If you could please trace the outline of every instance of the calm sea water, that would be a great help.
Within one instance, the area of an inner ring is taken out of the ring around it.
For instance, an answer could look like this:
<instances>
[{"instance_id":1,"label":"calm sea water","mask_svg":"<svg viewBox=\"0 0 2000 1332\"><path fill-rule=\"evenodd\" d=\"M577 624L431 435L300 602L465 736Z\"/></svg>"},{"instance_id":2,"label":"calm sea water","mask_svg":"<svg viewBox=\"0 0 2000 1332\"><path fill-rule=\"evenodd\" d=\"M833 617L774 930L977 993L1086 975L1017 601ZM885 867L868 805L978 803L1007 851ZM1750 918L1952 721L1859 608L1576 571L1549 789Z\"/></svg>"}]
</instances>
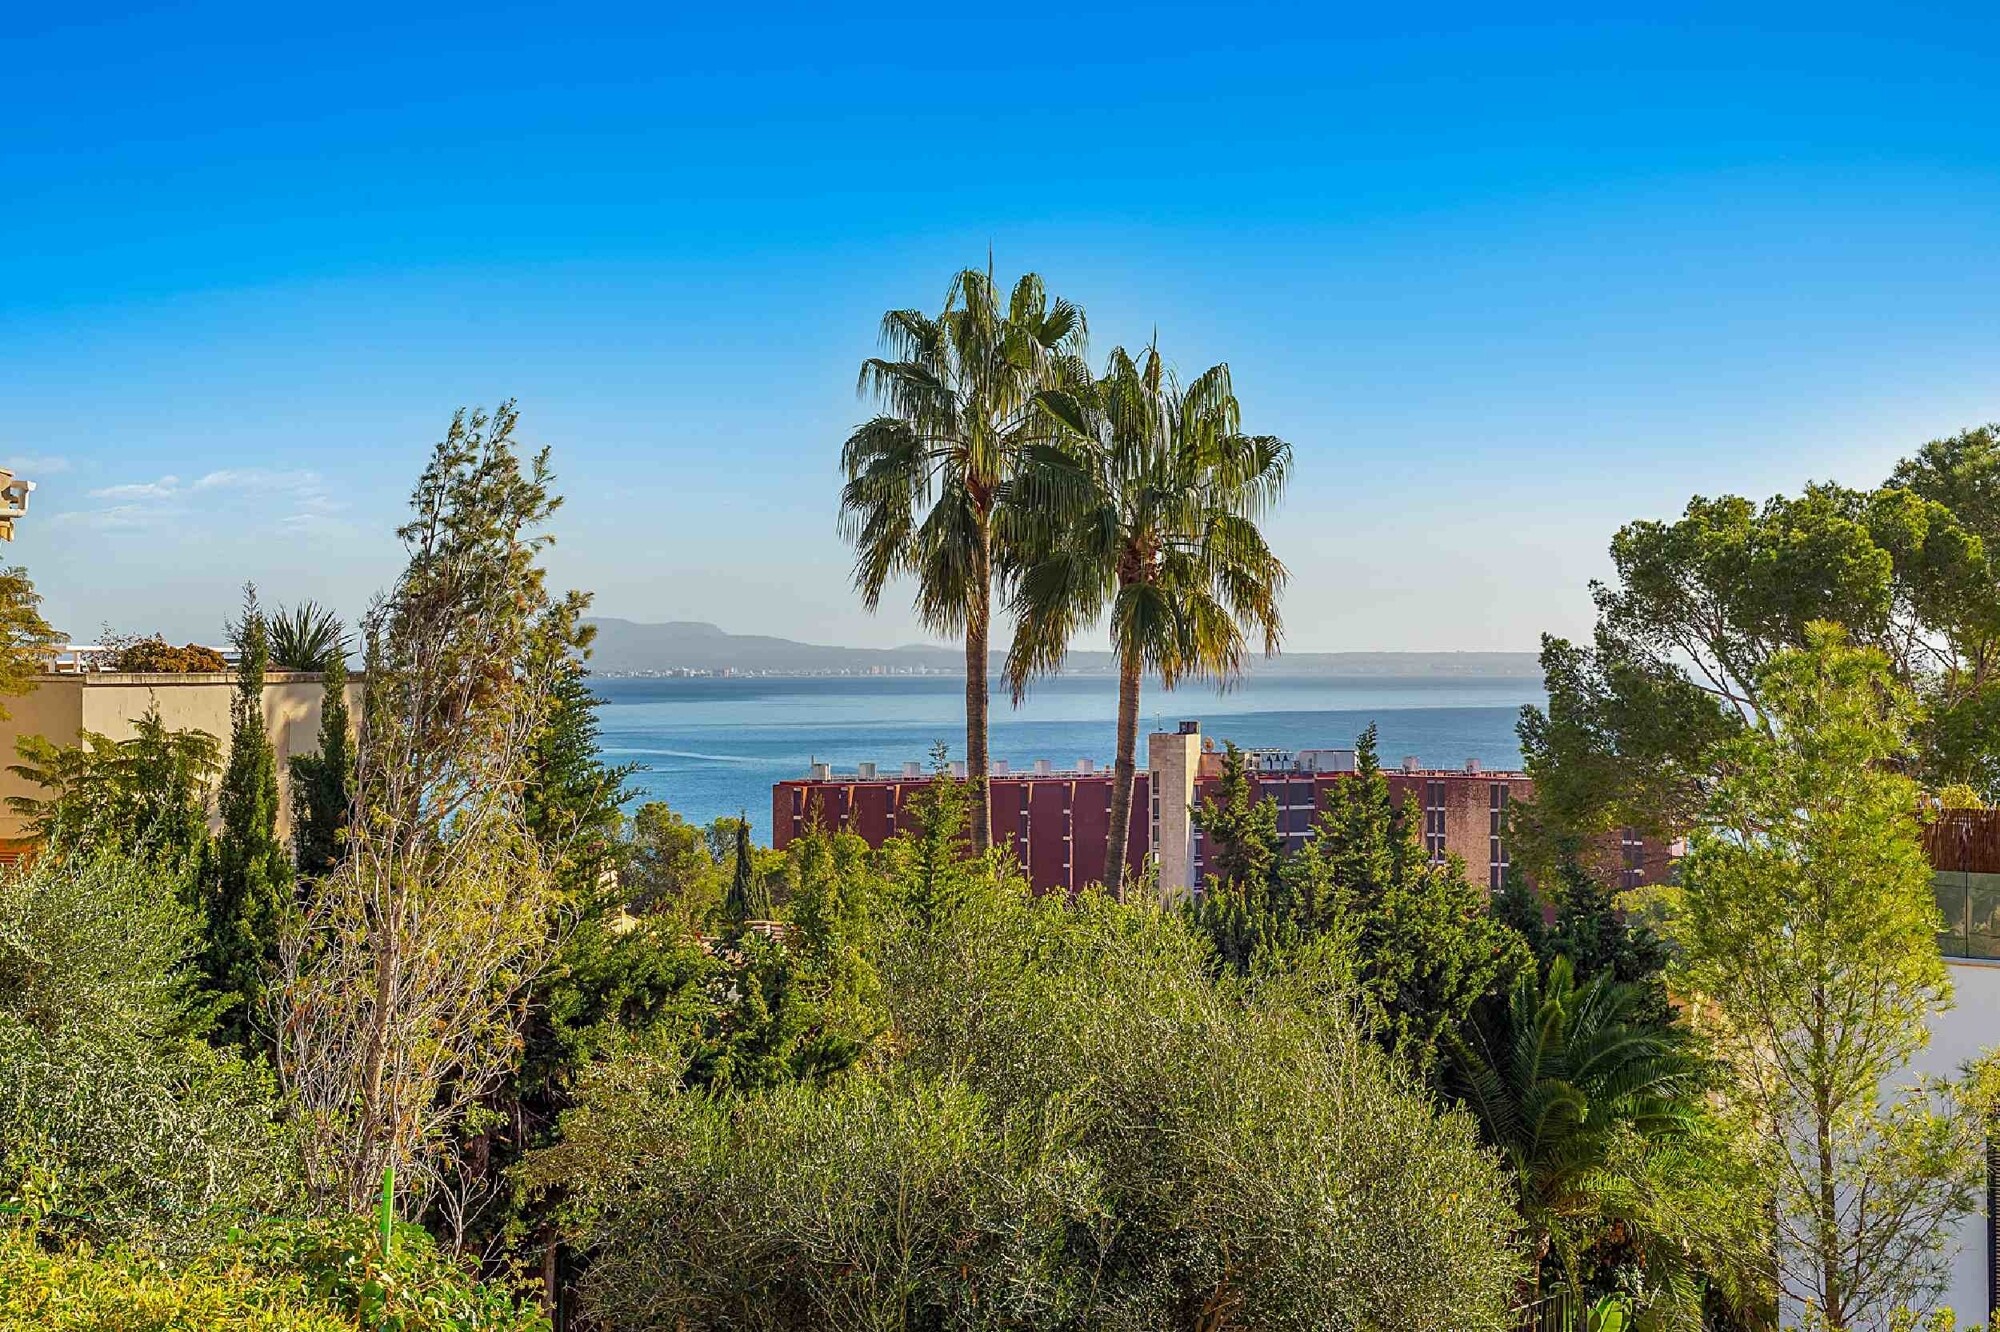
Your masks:
<instances>
[{"instance_id":1,"label":"calm sea water","mask_svg":"<svg viewBox=\"0 0 2000 1332\"><path fill-rule=\"evenodd\" d=\"M639 799L662 799L697 824L746 810L760 840L769 838L770 787L777 780L803 777L814 760L850 773L863 760L895 773L905 761L926 761L931 747L942 740L954 758L963 758L963 682L945 676L715 679L596 679L603 746L609 760L643 765L630 782ZM1182 719L1200 720L1203 734L1249 747L1347 747L1371 720L1378 724L1383 761L1390 766L1413 754L1427 766L1459 766L1471 757L1490 767L1517 767L1520 755L1513 727L1521 704L1544 701L1537 681L1518 679L1251 679L1224 696L1204 687L1142 693L1141 763L1146 731L1172 729ZM996 683L990 733L992 754L1020 770L1045 757L1064 769L1083 756L1109 767L1115 743L1116 681L1110 677L1078 677L1042 681L1018 710Z\"/></svg>"}]
</instances>

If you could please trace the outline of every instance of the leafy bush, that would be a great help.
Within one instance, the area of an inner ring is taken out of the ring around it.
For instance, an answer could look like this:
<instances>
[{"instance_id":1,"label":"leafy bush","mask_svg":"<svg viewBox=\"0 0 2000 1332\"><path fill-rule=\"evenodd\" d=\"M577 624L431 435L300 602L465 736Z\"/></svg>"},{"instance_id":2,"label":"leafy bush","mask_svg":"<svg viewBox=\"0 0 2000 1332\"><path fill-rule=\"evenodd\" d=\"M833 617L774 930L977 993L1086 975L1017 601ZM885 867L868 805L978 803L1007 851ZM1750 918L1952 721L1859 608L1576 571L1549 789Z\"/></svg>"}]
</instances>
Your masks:
<instances>
[{"instance_id":1,"label":"leafy bush","mask_svg":"<svg viewBox=\"0 0 2000 1332\"><path fill-rule=\"evenodd\" d=\"M528 1182L562 1196L571 1239L594 1254L583 1284L586 1308L615 1325L779 1329L831 1326L1150 1329L1160 1327L1502 1329L1518 1271L1506 1185L1463 1114L1443 1113L1351 1021L1352 996L1327 973L1305 967L1283 979L1212 978L1212 954L1176 915L1096 897L1042 900L955 869L944 883L904 847L884 859L899 868L872 949L894 1029L860 1072L741 1095L689 1089L689 1054L629 1053L592 1075L558 1145L531 1160Z\"/></svg>"},{"instance_id":2,"label":"leafy bush","mask_svg":"<svg viewBox=\"0 0 2000 1332\"><path fill-rule=\"evenodd\" d=\"M330 1221L280 1223L228 1236L228 1243L199 1258L174 1266L136 1250L72 1244L48 1250L25 1228L0 1228L0 1332L31 1328L65 1332L352 1332L357 1326L385 1332L546 1332L549 1323L539 1312L500 1287L480 1283L437 1250L426 1233L415 1227L398 1227L387 1268L376 1261L377 1239L362 1217Z\"/></svg>"},{"instance_id":3,"label":"leafy bush","mask_svg":"<svg viewBox=\"0 0 2000 1332\"><path fill-rule=\"evenodd\" d=\"M546 1332L548 1321L536 1307L499 1284L482 1282L460 1262L439 1251L429 1232L414 1224L395 1225L387 1264L381 1262L379 1237L369 1217L337 1216L309 1221L272 1222L235 1237L230 1256L240 1265L270 1281L289 1281L314 1306L335 1309L360 1325L378 1332Z\"/></svg>"},{"instance_id":4,"label":"leafy bush","mask_svg":"<svg viewBox=\"0 0 2000 1332\"><path fill-rule=\"evenodd\" d=\"M116 650L110 659L109 670L121 672L150 673L220 673L229 669L225 657L216 649L192 643L177 647L169 644L158 634L148 637L125 640L116 644Z\"/></svg>"},{"instance_id":5,"label":"leafy bush","mask_svg":"<svg viewBox=\"0 0 2000 1332\"><path fill-rule=\"evenodd\" d=\"M125 1251L96 1252L83 1245L45 1252L22 1230L0 1228L0 1332L296 1332L352 1332L354 1324L329 1307L314 1308L295 1292L295 1283L283 1279L260 1277L228 1261L210 1261L175 1270Z\"/></svg>"},{"instance_id":6,"label":"leafy bush","mask_svg":"<svg viewBox=\"0 0 2000 1332\"><path fill-rule=\"evenodd\" d=\"M675 1060L635 1057L604 1071L591 1087L588 1108L567 1118L565 1140L538 1160L543 1177L594 1175L570 1217L596 1254L587 1279L590 1312L611 1327L813 1328L826 1326L1011 1327L1072 1320L1082 1311L1084 1292L1065 1289L1064 1243L1071 1224L1086 1224L1096 1205L1087 1163L1029 1122L998 1123L975 1093L951 1083L908 1086L862 1077L827 1090L799 1083L743 1097L683 1089Z\"/></svg>"},{"instance_id":7,"label":"leafy bush","mask_svg":"<svg viewBox=\"0 0 2000 1332\"><path fill-rule=\"evenodd\" d=\"M296 1153L277 1118L270 1076L262 1065L205 1044L196 1034L206 1018L188 983L187 963L199 944L195 915L175 899L181 884L150 864L109 851L87 854L56 845L27 868L0 874L0 1193L32 1194L51 1231L96 1242L128 1241L173 1257L211 1245L229 1226L291 1205L295 1199Z\"/></svg>"}]
</instances>

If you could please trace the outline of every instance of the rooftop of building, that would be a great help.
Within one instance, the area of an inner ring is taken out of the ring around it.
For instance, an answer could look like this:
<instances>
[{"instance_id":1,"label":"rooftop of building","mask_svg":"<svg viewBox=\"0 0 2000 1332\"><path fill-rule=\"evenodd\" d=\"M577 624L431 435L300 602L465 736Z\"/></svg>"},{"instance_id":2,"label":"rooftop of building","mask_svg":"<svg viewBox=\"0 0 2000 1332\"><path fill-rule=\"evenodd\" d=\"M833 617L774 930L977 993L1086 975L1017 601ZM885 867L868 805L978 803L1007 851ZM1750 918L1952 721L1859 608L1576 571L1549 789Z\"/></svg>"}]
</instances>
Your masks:
<instances>
[{"instance_id":1,"label":"rooftop of building","mask_svg":"<svg viewBox=\"0 0 2000 1332\"><path fill-rule=\"evenodd\" d=\"M1258 747L1243 750L1251 771L1261 776L1332 776L1354 772L1358 755L1352 748L1322 747ZM838 784L900 784L928 779L933 771L921 762L908 761L898 764L863 762L850 771L836 771L832 764L815 762L805 777L782 780L781 785ZM1066 767L1044 758L1017 769L1005 760L994 759L989 776L994 779L1071 781L1109 777L1113 767L1090 758L1079 758ZM1487 768L1477 759L1468 759L1462 767L1427 766L1415 755L1383 769L1388 775L1439 779L1492 778L1523 779L1526 774L1514 769ZM1200 753L1200 776L1207 778L1218 774L1222 755L1213 738L1203 737ZM1201 736L1198 721L1183 721L1174 732L1154 732L1156 736ZM963 760L951 763L949 774L963 779L967 772Z\"/></svg>"}]
</instances>

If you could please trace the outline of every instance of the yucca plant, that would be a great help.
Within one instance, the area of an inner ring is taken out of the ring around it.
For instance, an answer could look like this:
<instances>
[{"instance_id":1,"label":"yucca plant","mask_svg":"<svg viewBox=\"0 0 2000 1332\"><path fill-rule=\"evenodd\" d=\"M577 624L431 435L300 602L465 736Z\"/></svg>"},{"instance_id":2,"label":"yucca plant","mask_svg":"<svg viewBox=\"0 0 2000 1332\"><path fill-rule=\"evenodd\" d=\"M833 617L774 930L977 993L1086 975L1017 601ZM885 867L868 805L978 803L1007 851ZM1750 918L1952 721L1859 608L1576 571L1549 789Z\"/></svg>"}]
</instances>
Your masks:
<instances>
[{"instance_id":1,"label":"yucca plant","mask_svg":"<svg viewBox=\"0 0 2000 1332\"><path fill-rule=\"evenodd\" d=\"M271 665L281 669L305 671L324 671L337 653L344 659L347 648L347 638L341 621L332 611L309 598L289 611L281 607L268 621Z\"/></svg>"}]
</instances>

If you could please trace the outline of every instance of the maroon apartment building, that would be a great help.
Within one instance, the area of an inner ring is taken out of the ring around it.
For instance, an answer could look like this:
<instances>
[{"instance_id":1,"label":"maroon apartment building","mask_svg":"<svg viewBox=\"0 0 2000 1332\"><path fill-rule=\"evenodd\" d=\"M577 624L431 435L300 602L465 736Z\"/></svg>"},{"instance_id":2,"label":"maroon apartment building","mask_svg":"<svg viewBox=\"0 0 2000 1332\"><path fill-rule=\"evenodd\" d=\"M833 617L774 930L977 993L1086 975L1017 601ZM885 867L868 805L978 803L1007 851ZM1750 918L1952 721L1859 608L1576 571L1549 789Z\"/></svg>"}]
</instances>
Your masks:
<instances>
[{"instance_id":1,"label":"maroon apartment building","mask_svg":"<svg viewBox=\"0 0 2000 1332\"><path fill-rule=\"evenodd\" d=\"M1045 761L1022 773L997 764L989 782L993 844L1014 854L1036 890L1074 890L1103 880L1113 774L1086 761L1062 771ZM1157 864L1163 890L1190 890L1202 884L1206 870L1203 837L1190 816L1219 784L1222 756L1191 721L1177 731L1149 736L1146 764L1137 775L1131 829L1124 853L1129 874ZM1532 796L1533 782L1520 772L1482 770L1476 762L1457 769L1429 769L1407 759L1401 767L1384 770L1393 799L1421 814L1420 837L1435 859L1458 855L1474 881L1498 888L1510 863L1504 832L1509 805ZM896 775L879 775L873 764L837 776L822 764L808 777L773 785L773 843L781 849L812 825L854 833L877 846L902 830L909 802L929 780L921 766L910 762ZM1298 751L1254 750L1247 754L1257 798L1272 797L1288 850L1303 846L1333 785L1354 772L1351 750L1307 749ZM1627 832L1610 848L1622 887L1662 878L1669 856L1664 846Z\"/></svg>"}]
</instances>

